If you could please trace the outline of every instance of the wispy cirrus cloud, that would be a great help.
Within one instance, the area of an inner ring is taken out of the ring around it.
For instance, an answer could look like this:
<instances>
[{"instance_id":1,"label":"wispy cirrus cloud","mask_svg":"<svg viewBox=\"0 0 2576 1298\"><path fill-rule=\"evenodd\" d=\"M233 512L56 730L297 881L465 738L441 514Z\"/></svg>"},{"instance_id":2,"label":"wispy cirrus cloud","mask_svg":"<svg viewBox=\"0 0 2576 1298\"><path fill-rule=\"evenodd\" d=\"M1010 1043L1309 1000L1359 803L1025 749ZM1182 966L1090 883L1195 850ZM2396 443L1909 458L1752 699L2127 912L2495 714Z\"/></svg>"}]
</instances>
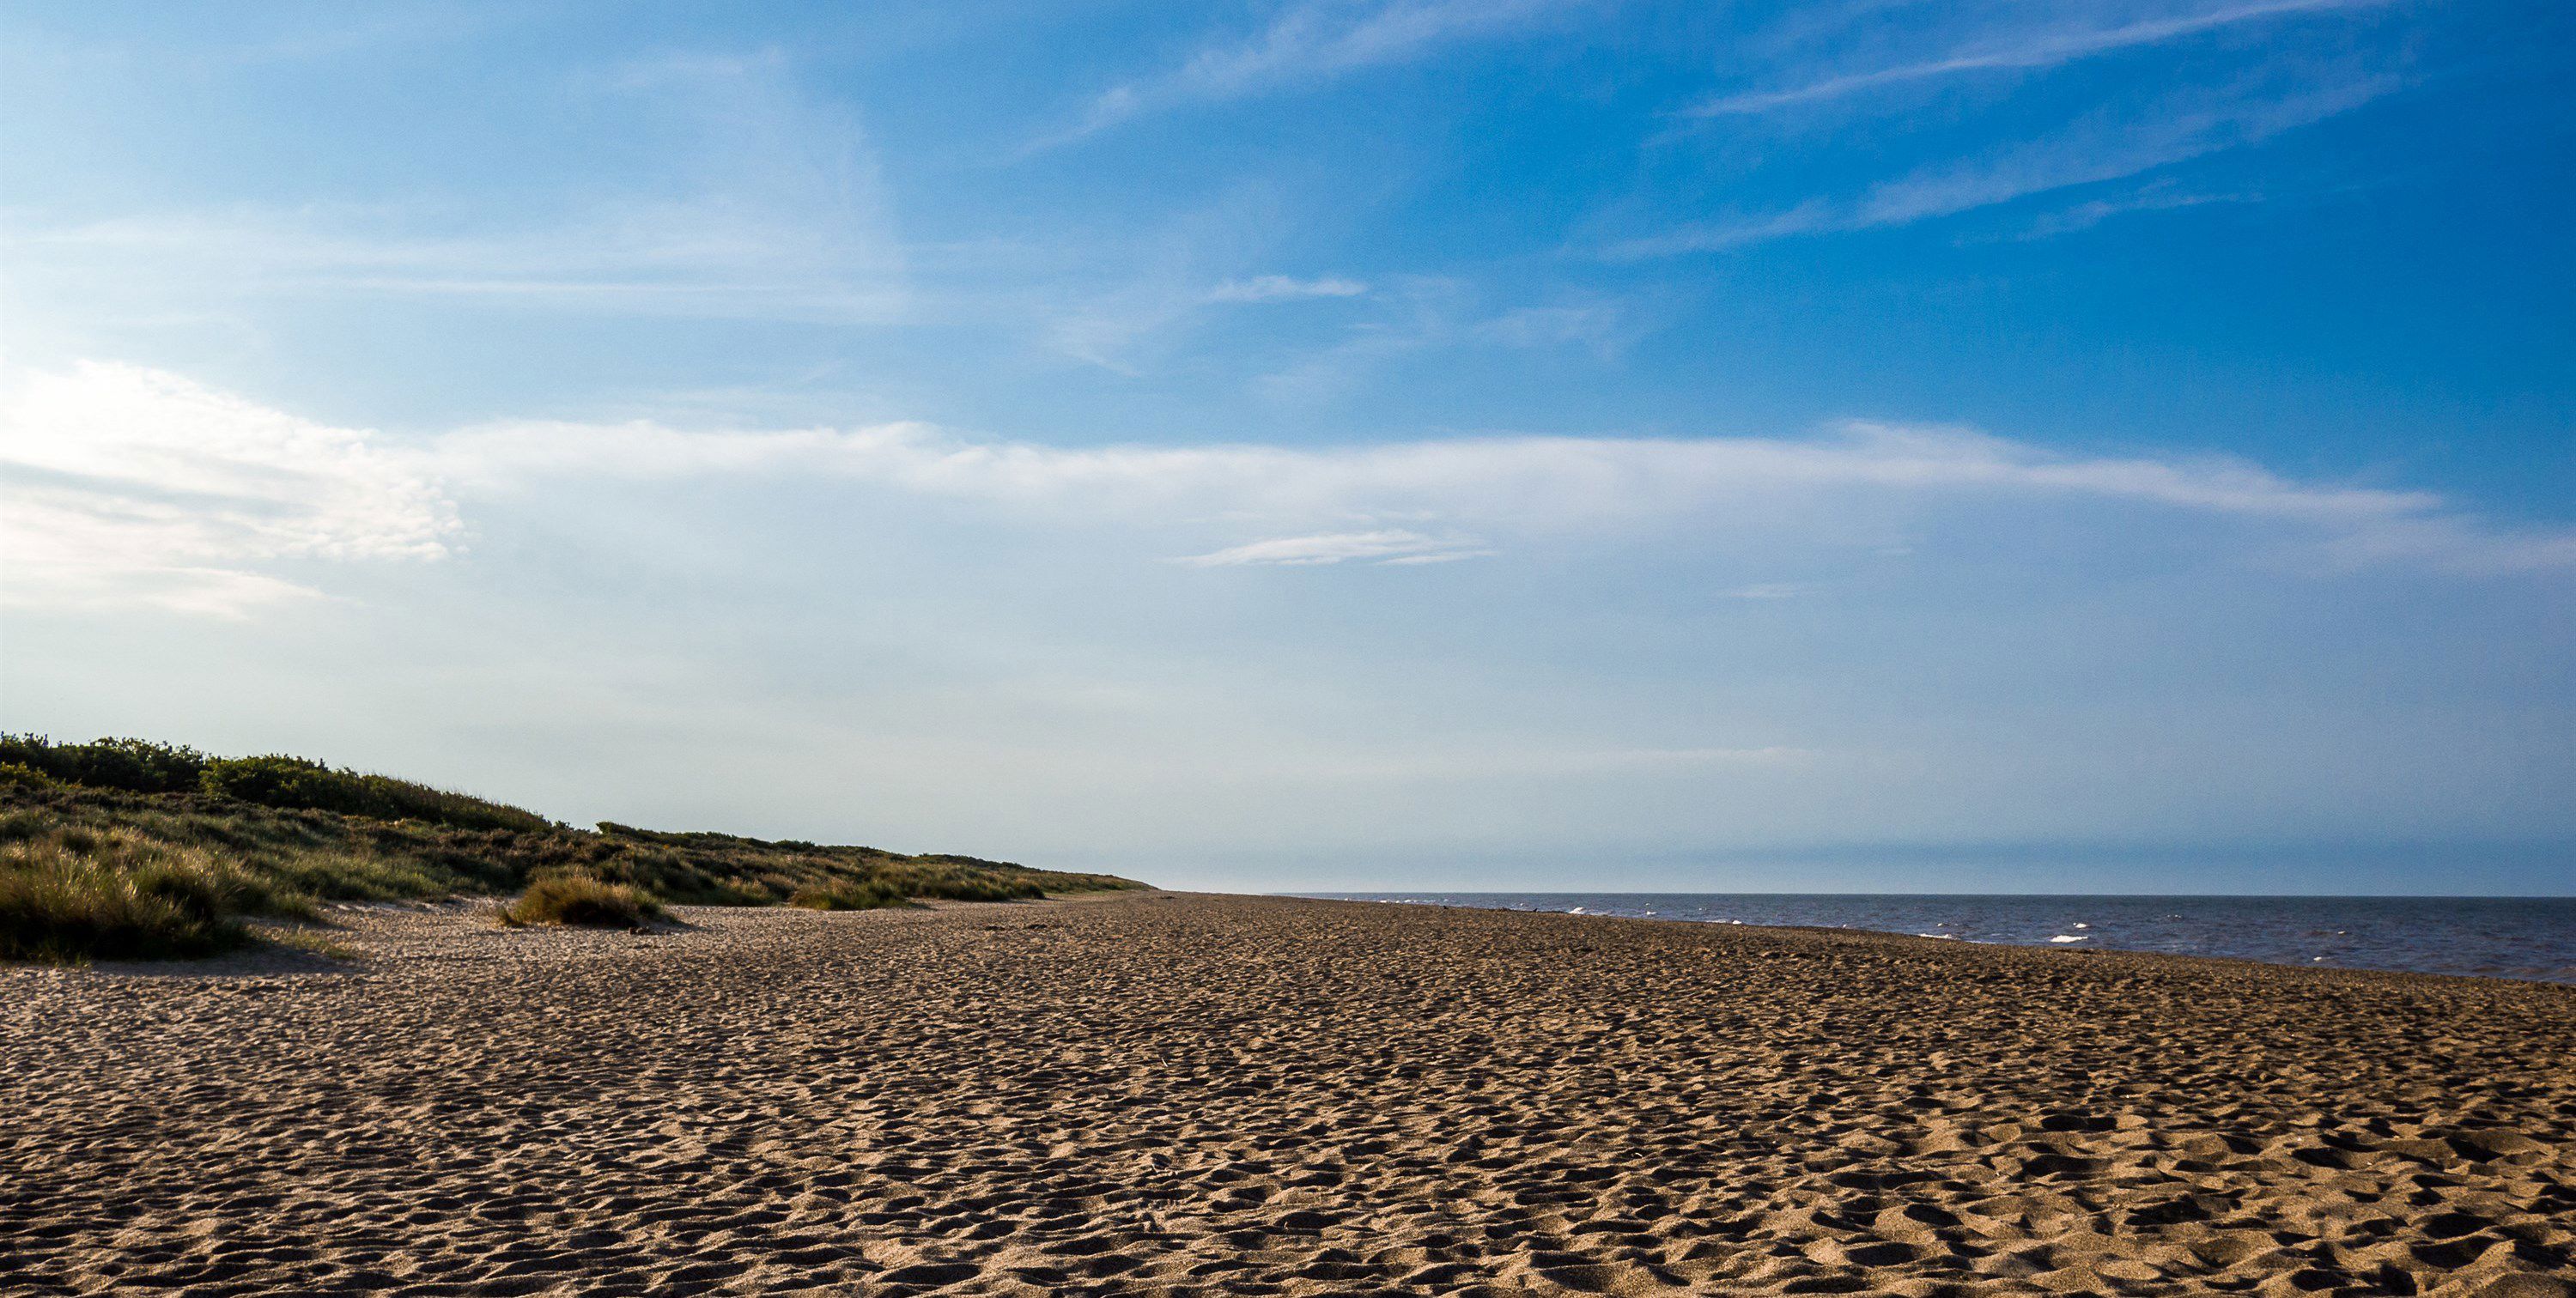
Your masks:
<instances>
[{"instance_id":1,"label":"wispy cirrus cloud","mask_svg":"<svg viewBox=\"0 0 2576 1298\"><path fill-rule=\"evenodd\" d=\"M1344 532L1268 539L1180 559L1181 563L1201 567L1258 566L1318 566L1357 561L1379 564L1414 565L1448 562L1491 555L1495 552L1468 541L1437 538L1406 529L1385 529L1361 532Z\"/></svg>"},{"instance_id":2,"label":"wispy cirrus cloud","mask_svg":"<svg viewBox=\"0 0 2576 1298\"><path fill-rule=\"evenodd\" d=\"M1780 211L1685 223L1659 233L1613 243L1606 251L1612 259L1629 260L1742 247L1784 237L1905 225L2008 203L2022 198L2130 177L2227 150L2250 146L2356 109L2404 85L2400 77L2335 68L2285 89L2252 80L2217 91L2197 90L2170 95L2146 112L2102 111L2040 138L2002 148L1975 160L1926 166L1844 201L1814 199Z\"/></svg>"},{"instance_id":3,"label":"wispy cirrus cloud","mask_svg":"<svg viewBox=\"0 0 2576 1298\"><path fill-rule=\"evenodd\" d=\"M1346 298L1360 296L1370 291L1366 283L1338 276L1303 279L1274 274L1224 281L1208 291L1209 301L1251 303L1323 298Z\"/></svg>"},{"instance_id":4,"label":"wispy cirrus cloud","mask_svg":"<svg viewBox=\"0 0 2576 1298\"><path fill-rule=\"evenodd\" d=\"M1041 148L1070 142L1143 116L1188 105L1233 100L1333 78L1356 70L1414 62L1461 41L1508 38L1554 20L1567 11L1589 6L1594 0L1306 0L1288 7L1252 38L1206 45L1169 72L1116 85L1093 98L1076 125L1039 143Z\"/></svg>"},{"instance_id":5,"label":"wispy cirrus cloud","mask_svg":"<svg viewBox=\"0 0 2576 1298\"><path fill-rule=\"evenodd\" d=\"M1440 277L1406 277L1375 293L1377 311L1351 324L1337 341L1306 353L1254 380L1254 390L1277 401L1304 402L1336 397L1371 372L1409 356L1452 349L1581 349L1605 360L1618 354L1648 327L1624 301L1603 295L1580 295L1559 300L1504 306L1480 300L1468 284Z\"/></svg>"},{"instance_id":6,"label":"wispy cirrus cloud","mask_svg":"<svg viewBox=\"0 0 2576 1298\"><path fill-rule=\"evenodd\" d=\"M2403 85L2401 78L2334 69L2316 81L2276 92L2254 86L2173 96L2138 120L2108 116L2085 120L2063 133L1963 165L1927 169L1877 187L1861 200L1852 216L1861 225L1897 224L1979 208L2029 195L2132 176L2187 159L2254 144L2358 108Z\"/></svg>"},{"instance_id":7,"label":"wispy cirrus cloud","mask_svg":"<svg viewBox=\"0 0 2576 1298\"><path fill-rule=\"evenodd\" d=\"M1782 745L1755 747L1627 748L1514 746L1495 745L1476 748L1401 752L1365 759L1349 758L1321 763L1300 763L1295 772L1309 779L1322 773L1341 780L1394 781L1481 780L1522 777L1562 778L1668 776L1737 768L1796 767L1827 759L1832 755L1810 749Z\"/></svg>"},{"instance_id":8,"label":"wispy cirrus cloud","mask_svg":"<svg viewBox=\"0 0 2576 1298\"><path fill-rule=\"evenodd\" d=\"M1149 277L1094 298L1053 320L1047 335L1053 350L1106 369L1131 375L1137 373L1136 353L1157 336L1177 333L1214 308L1343 301L1366 297L1372 290L1367 283L1333 274L1305 279L1279 274L1264 274L1213 283L1178 281L1169 276Z\"/></svg>"},{"instance_id":9,"label":"wispy cirrus cloud","mask_svg":"<svg viewBox=\"0 0 2576 1298\"><path fill-rule=\"evenodd\" d=\"M624 201L596 206L548 226L467 233L424 233L405 214L340 205L290 209L252 207L103 220L20 234L17 243L49 275L152 276L162 292L472 300L545 309L706 318L772 318L831 322L891 319L904 307L900 256L889 245L785 211L752 209L732 200Z\"/></svg>"},{"instance_id":10,"label":"wispy cirrus cloud","mask_svg":"<svg viewBox=\"0 0 2576 1298\"><path fill-rule=\"evenodd\" d=\"M1984 33L1960 47L1931 58L1827 75L1779 88L1736 92L1712 97L1681 111L1684 117L1709 117L1748 114L1842 98L1871 90L1979 72L2042 69L2124 49L2160 44L2245 24L2304 15L2384 7L2395 0L2262 0L2252 3L2193 9L2134 18L2131 9L2099 14L2077 5L2069 16L2042 25Z\"/></svg>"},{"instance_id":11,"label":"wispy cirrus cloud","mask_svg":"<svg viewBox=\"0 0 2576 1298\"><path fill-rule=\"evenodd\" d=\"M2260 192L2208 193L2178 188L2169 184L2149 184L2122 196L2086 201L2039 217L2017 237L2028 240L2049 238L2090 228L2116 217L2131 213L2169 211L2198 207L2261 202Z\"/></svg>"},{"instance_id":12,"label":"wispy cirrus cloud","mask_svg":"<svg viewBox=\"0 0 2576 1298\"><path fill-rule=\"evenodd\" d=\"M94 297L132 295L166 312L173 302L278 297L445 299L569 311L669 317L869 322L893 319L906 305L906 255L892 228L872 147L854 114L802 92L788 59L777 53L669 55L624 62L569 75L549 103L627 110L648 104L666 166L649 183L601 187L528 181L497 208L438 192L382 200L238 203L65 221L36 212L17 215L10 239L18 280Z\"/></svg>"}]
</instances>

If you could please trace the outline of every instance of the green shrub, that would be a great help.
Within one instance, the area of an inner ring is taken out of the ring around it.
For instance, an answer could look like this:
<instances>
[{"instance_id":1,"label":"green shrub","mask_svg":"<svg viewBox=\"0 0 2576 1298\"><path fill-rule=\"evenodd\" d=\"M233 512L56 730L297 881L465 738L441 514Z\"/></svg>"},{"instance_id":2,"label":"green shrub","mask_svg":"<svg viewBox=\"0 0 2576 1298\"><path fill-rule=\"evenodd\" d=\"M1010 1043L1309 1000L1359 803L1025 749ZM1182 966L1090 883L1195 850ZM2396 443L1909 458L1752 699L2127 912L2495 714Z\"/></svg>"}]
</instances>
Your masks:
<instances>
[{"instance_id":1,"label":"green shrub","mask_svg":"<svg viewBox=\"0 0 2576 1298\"><path fill-rule=\"evenodd\" d=\"M19 762L9 761L0 761L0 785L31 791L57 789L62 787L60 783L43 772Z\"/></svg>"},{"instance_id":2,"label":"green shrub","mask_svg":"<svg viewBox=\"0 0 2576 1298\"><path fill-rule=\"evenodd\" d=\"M201 788L207 793L278 808L315 809L356 815L364 811L362 789L355 777L307 760L281 755L210 760L201 771Z\"/></svg>"},{"instance_id":3,"label":"green shrub","mask_svg":"<svg viewBox=\"0 0 2576 1298\"><path fill-rule=\"evenodd\" d=\"M374 815L392 819L415 819L461 828L533 832L554 829L553 821L522 808L381 775L357 776L366 789Z\"/></svg>"},{"instance_id":4,"label":"green shrub","mask_svg":"<svg viewBox=\"0 0 2576 1298\"><path fill-rule=\"evenodd\" d=\"M273 807L318 810L388 819L414 819L469 829L543 830L552 823L523 809L379 775L362 774L283 754L229 759L210 759L203 763L199 786L207 793Z\"/></svg>"},{"instance_id":5,"label":"green shrub","mask_svg":"<svg viewBox=\"0 0 2576 1298\"><path fill-rule=\"evenodd\" d=\"M45 736L0 734L0 762L24 766L58 781L144 793L183 792L197 787L207 756L189 747L131 738L103 738L86 745L56 745Z\"/></svg>"},{"instance_id":6,"label":"green shrub","mask_svg":"<svg viewBox=\"0 0 2576 1298\"><path fill-rule=\"evenodd\" d=\"M589 875L568 874L551 876L534 881L518 900L503 911L505 920L514 925L545 924L597 927L632 928L666 916L664 908L629 885L608 883Z\"/></svg>"}]
</instances>

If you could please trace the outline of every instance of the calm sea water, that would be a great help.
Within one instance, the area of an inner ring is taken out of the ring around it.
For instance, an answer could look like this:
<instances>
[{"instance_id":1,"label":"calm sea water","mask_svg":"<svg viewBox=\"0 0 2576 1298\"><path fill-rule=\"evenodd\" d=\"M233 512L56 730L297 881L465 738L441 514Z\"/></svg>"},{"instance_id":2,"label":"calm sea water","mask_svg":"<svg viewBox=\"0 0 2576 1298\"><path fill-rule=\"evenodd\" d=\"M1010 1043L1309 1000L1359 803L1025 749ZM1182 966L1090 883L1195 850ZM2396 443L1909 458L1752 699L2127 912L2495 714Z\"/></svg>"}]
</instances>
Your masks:
<instances>
[{"instance_id":1,"label":"calm sea water","mask_svg":"<svg viewBox=\"0 0 2576 1298\"><path fill-rule=\"evenodd\" d=\"M1334 893L1335 898L1730 923L1853 928L1976 942L2142 951L2239 958L2295 965L2399 970L2576 983L2576 898L2035 896L1772 894Z\"/></svg>"}]
</instances>

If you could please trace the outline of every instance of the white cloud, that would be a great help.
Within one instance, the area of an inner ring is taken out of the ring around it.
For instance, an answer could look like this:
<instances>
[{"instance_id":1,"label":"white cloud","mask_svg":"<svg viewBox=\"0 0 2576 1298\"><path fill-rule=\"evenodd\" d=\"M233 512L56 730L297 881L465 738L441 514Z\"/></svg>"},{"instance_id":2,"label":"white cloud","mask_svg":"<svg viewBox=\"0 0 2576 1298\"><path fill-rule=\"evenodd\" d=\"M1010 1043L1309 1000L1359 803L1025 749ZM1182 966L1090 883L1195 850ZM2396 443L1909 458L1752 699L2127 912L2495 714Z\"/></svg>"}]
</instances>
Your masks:
<instances>
[{"instance_id":1,"label":"white cloud","mask_svg":"<svg viewBox=\"0 0 2576 1298\"><path fill-rule=\"evenodd\" d=\"M18 373L0 396L0 496L8 506L0 531L8 559L7 598L17 604L140 603L194 612L238 615L253 608L315 595L310 588L255 570L264 561L300 558L347 562L437 559L449 553L460 525L454 506L416 458L389 448L372 432L319 425L140 366L91 363L60 374Z\"/></svg>"},{"instance_id":2,"label":"white cloud","mask_svg":"<svg viewBox=\"0 0 2576 1298\"><path fill-rule=\"evenodd\" d=\"M1185 105L1237 99L1338 76L1355 70L1413 62L1457 42L1515 35L1587 0L1384 0L1378 3L1353 3L1348 0L1310 0L1290 6L1249 42L1206 46L1166 75L1117 85L1094 98L1081 122L1046 145L1077 139L1144 115Z\"/></svg>"},{"instance_id":3,"label":"white cloud","mask_svg":"<svg viewBox=\"0 0 2576 1298\"><path fill-rule=\"evenodd\" d=\"M463 483L527 484L562 475L652 477L751 472L836 477L929 496L986 501L1039 515L1141 526L1198 525L1213 517L1255 522L1428 520L1487 533L1780 526L1780 518L1880 517L1896 502L2011 500L2141 505L2278 527L2283 536L2355 561L2405 560L2471 571L2555 567L2576 563L2576 536L2494 529L2430 492L2299 482L2234 458L2075 457L1963 429L1855 422L1813 439L1484 437L1332 448L1238 445L1072 448L970 439L915 422L847 430L693 433L642 422L619 425L516 423L471 428L440 439L435 452L441 470Z\"/></svg>"},{"instance_id":4,"label":"white cloud","mask_svg":"<svg viewBox=\"0 0 2576 1298\"><path fill-rule=\"evenodd\" d=\"M2495 528L2431 493L2294 481L2236 459L2068 456L1966 430L1855 423L1811 439L1486 437L1328 448L1249 445L1067 447L966 438L920 423L760 432L693 432L656 424L498 423L460 430L406 450L369 431L322 425L139 366L85 364L65 374L24 373L8 385L0 468L6 468L8 596L13 603L123 603L232 614L318 592L269 570L278 561L376 562L439 559L457 544L460 506L496 494L542 498L589 479L678 480L739 477L830 481L1001 510L1031 526L1121 530L1159 547L1180 536L1213 545L1180 561L1202 567L1444 563L1566 538L1615 537L1665 548L1771 554L1788 545L1837 546L1868 554L1905 540L1905 519L1938 505L2126 508L2233 521L2255 528L2254 541L2345 565L2399 563L2470 573L2576 567L2576 534ZM1733 589L1735 598L1783 598L1801 588L1773 582Z\"/></svg>"},{"instance_id":5,"label":"white cloud","mask_svg":"<svg viewBox=\"0 0 2576 1298\"><path fill-rule=\"evenodd\" d=\"M1605 353L1617 350L1622 341L1623 315L1614 305L1553 305L1516 307L1475 325L1471 331L1477 339L1504 346L1530 348L1580 344Z\"/></svg>"},{"instance_id":6,"label":"white cloud","mask_svg":"<svg viewBox=\"0 0 2576 1298\"><path fill-rule=\"evenodd\" d=\"M1246 566L1314 566L1356 561L1404 565L1440 563L1490 555L1492 551L1476 547L1471 543L1440 539L1401 528L1371 531L1334 533L1263 540L1178 560L1199 567Z\"/></svg>"},{"instance_id":7,"label":"white cloud","mask_svg":"<svg viewBox=\"0 0 2576 1298\"><path fill-rule=\"evenodd\" d=\"M2391 0L2264 0L2254 3L2195 10L2124 21L2115 13L2109 22L2087 22L1990 33L1955 50L1930 59L1824 76L1780 89L1736 93L1712 98L1686 111L1687 116L1705 117L1754 113L1836 99L1873 89L1983 71L2028 70L2052 67L2112 51L2163 43L2249 22L2304 14L2378 7Z\"/></svg>"}]
</instances>

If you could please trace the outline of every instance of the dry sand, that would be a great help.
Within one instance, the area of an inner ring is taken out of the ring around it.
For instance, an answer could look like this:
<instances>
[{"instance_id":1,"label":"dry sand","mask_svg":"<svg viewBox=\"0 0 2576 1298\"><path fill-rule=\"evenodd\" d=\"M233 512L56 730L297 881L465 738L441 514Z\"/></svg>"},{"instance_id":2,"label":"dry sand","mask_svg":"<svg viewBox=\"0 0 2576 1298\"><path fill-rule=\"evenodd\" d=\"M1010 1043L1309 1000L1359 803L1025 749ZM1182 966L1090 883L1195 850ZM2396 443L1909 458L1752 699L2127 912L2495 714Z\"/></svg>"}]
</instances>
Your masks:
<instances>
[{"instance_id":1,"label":"dry sand","mask_svg":"<svg viewBox=\"0 0 2576 1298\"><path fill-rule=\"evenodd\" d=\"M865 914L688 910L693 931L664 935L500 931L461 909L353 914L354 963L315 970L273 958L210 974L0 969L0 1291L43 1293L1288 1293L2410 1293L2566 1296L2576 1233L2576 988L1975 947L1887 937L1300 901L1147 896L1106 901Z\"/></svg>"}]
</instances>

